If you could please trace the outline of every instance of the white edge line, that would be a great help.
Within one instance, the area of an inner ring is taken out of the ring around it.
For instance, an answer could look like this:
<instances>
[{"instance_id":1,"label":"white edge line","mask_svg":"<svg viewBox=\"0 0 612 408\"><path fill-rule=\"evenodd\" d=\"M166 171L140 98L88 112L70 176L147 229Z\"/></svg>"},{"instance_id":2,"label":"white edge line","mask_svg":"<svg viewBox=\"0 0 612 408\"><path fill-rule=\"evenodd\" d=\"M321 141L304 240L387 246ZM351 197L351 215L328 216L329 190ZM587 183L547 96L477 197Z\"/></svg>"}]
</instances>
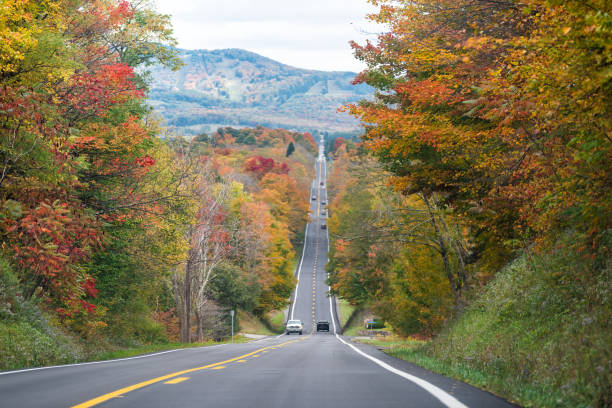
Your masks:
<instances>
[{"instance_id":1,"label":"white edge line","mask_svg":"<svg viewBox=\"0 0 612 408\"><path fill-rule=\"evenodd\" d=\"M333 329L336 336L338 336L337 333L336 325L334 317L334 313L333 309L332 300L333 296L331 296L331 288L328 284L328 293L330 308L330 314L332 322ZM326 229L327 245L327 250L326 257L328 256L329 250L329 231L330 230ZM325 184L327 184L326 177L325 178ZM324 165L326 166L325 158L324 161ZM329 273L327 273L327 277L329 278ZM326 167L325 168L324 166L325 172L326 175ZM327 197L326 195L326 199L327 201Z\"/></svg>"},{"instance_id":2,"label":"white edge line","mask_svg":"<svg viewBox=\"0 0 612 408\"><path fill-rule=\"evenodd\" d=\"M106 363L110 363L151 357L160 355L184 350L188 350L204 348L212 348L216 347L225 346L232 343L227 343L223 344L213 345L207 346L195 347L176 349L159 352L155 353L117 359L105 360L89 362L50 366L29 368L27 369L8 371L4 372L0 372L0 375L5 375L21 373L26 372L43 370L57 368L80 366Z\"/></svg>"},{"instance_id":3,"label":"white edge line","mask_svg":"<svg viewBox=\"0 0 612 408\"><path fill-rule=\"evenodd\" d=\"M293 320L295 306L297 302L298 294L299 282L301 271L302 265L304 258L305 251L307 243L307 238L309 223L307 223L305 231L304 240L303 250L302 255L299 266L298 265L297 281L295 289L295 294L291 310L291 315L290 319Z\"/></svg>"},{"instance_id":4,"label":"white edge line","mask_svg":"<svg viewBox=\"0 0 612 408\"><path fill-rule=\"evenodd\" d=\"M343 343L348 346L361 355L377 364L383 368L408 380L414 383L425 390L449 408L469 408L445 391L430 383L420 378L395 368L388 364L380 360L365 353L353 345L346 342L336 333L336 338Z\"/></svg>"},{"instance_id":5,"label":"white edge line","mask_svg":"<svg viewBox=\"0 0 612 408\"><path fill-rule=\"evenodd\" d=\"M468 408L468 407L443 390L428 382L422 379L395 368L388 364L376 358L369 355L343 340L336 332L336 327L333 310L332 301L332 296L329 296L330 312L334 333L338 340L351 348L359 354L377 364L383 368L412 382L424 389L431 394L449 408ZM328 251L329 253L329 231L326 229ZM331 293L331 289L328 285L328 289Z\"/></svg>"},{"instance_id":6,"label":"white edge line","mask_svg":"<svg viewBox=\"0 0 612 408\"><path fill-rule=\"evenodd\" d=\"M328 285L328 290L330 309L330 313L333 327L334 333L337 336L336 330L336 326L332 304L332 297L334 297L330 295L331 289Z\"/></svg>"}]
</instances>

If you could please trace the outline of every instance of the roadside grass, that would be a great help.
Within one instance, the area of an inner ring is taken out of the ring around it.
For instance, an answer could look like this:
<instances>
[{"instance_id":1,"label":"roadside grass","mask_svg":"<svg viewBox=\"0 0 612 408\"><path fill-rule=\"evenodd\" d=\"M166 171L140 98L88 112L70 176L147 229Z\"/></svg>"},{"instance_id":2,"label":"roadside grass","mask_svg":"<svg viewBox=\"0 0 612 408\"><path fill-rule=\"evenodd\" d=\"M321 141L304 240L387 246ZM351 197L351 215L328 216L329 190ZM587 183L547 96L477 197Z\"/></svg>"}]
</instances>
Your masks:
<instances>
[{"instance_id":1,"label":"roadside grass","mask_svg":"<svg viewBox=\"0 0 612 408\"><path fill-rule=\"evenodd\" d=\"M284 330L285 324L284 313L282 310L278 311L272 311L263 319L239 309L238 314L241 330L244 333L263 335L268 335L266 336L281 334Z\"/></svg>"},{"instance_id":2,"label":"roadside grass","mask_svg":"<svg viewBox=\"0 0 612 408\"><path fill-rule=\"evenodd\" d=\"M386 322L384 328L374 329L366 329L363 324L364 316L367 315L367 311L354 309L349 305L348 310L352 310L351 314L352 318L349 320L348 318L344 325L349 324L345 328L343 324L343 335L348 336L363 336L371 334L376 334L374 335L382 334L393 335L393 329L389 322Z\"/></svg>"},{"instance_id":3,"label":"roadside grass","mask_svg":"<svg viewBox=\"0 0 612 408\"><path fill-rule=\"evenodd\" d=\"M358 321L357 321L355 322L349 326L343 329L343 335L348 336L359 336L359 332L363 330L364 330L360 323L362 322Z\"/></svg>"},{"instance_id":4,"label":"roadside grass","mask_svg":"<svg viewBox=\"0 0 612 408\"><path fill-rule=\"evenodd\" d=\"M340 327L344 328L355 309L351 304L347 301L343 299L338 299L338 313L340 322Z\"/></svg>"},{"instance_id":5,"label":"roadside grass","mask_svg":"<svg viewBox=\"0 0 612 408\"><path fill-rule=\"evenodd\" d=\"M276 332L281 333L284 331L285 325L285 314L283 310L279 310L281 311L273 311L268 314L268 320L270 325Z\"/></svg>"},{"instance_id":6,"label":"roadside grass","mask_svg":"<svg viewBox=\"0 0 612 408\"><path fill-rule=\"evenodd\" d=\"M244 333L263 335L274 335L275 333L269 328L257 317L247 312L238 309L238 316L240 324L241 332Z\"/></svg>"},{"instance_id":7,"label":"roadside grass","mask_svg":"<svg viewBox=\"0 0 612 408\"><path fill-rule=\"evenodd\" d=\"M358 320L355 324L352 324L342 333L347 336L365 336L369 335L368 333L373 333L377 336L379 335L376 333L388 333L392 332L392 328L388 324L384 328L378 329L367 329L362 325L362 321Z\"/></svg>"},{"instance_id":8,"label":"roadside grass","mask_svg":"<svg viewBox=\"0 0 612 408\"><path fill-rule=\"evenodd\" d=\"M521 404L526 407L548 407L571 408L582 406L578 401L568 399L552 387L534 383L514 380L509 376L501 372L493 373L478 369L466 363L452 362L443 361L430 355L428 351L431 342L410 338L403 338L392 335L385 338L374 338L370 339L356 338L356 341L381 348L383 352L397 358L411 362L430 371L456 379L493 393L512 402Z\"/></svg>"},{"instance_id":9,"label":"roadside grass","mask_svg":"<svg viewBox=\"0 0 612 408\"><path fill-rule=\"evenodd\" d=\"M609 259L584 258L560 245L549 254L524 254L502 269L477 298L436 337L429 342L398 344L395 338L368 340L358 340L381 347L386 353L414 363L432 371L464 381L526 407L599 408L612 406L612 326L609 322L612 315L612 273Z\"/></svg>"},{"instance_id":10,"label":"roadside grass","mask_svg":"<svg viewBox=\"0 0 612 408\"><path fill-rule=\"evenodd\" d=\"M385 337L374 337L368 338L358 337L354 340L358 341L362 343L371 345L382 348L384 352L388 352L394 351L397 349L413 349L424 346L427 343L425 341L412 338L404 338L393 334Z\"/></svg>"},{"instance_id":11,"label":"roadside grass","mask_svg":"<svg viewBox=\"0 0 612 408\"><path fill-rule=\"evenodd\" d=\"M492 392L511 397L526 406L545 407L612 407L612 328L610 324L612 283L610 260L587 259L559 244L553 252L541 255L525 254L504 268L474 302L459 317L425 348L426 354L453 366L466 366L484 373L489 377L487 381Z\"/></svg>"},{"instance_id":12,"label":"roadside grass","mask_svg":"<svg viewBox=\"0 0 612 408\"><path fill-rule=\"evenodd\" d=\"M104 351L93 355L84 361L96 361L107 360L131 357L170 350L189 348L203 347L215 345L231 343L231 338L223 341L217 342L212 340L200 343L169 343L145 345L138 347L123 349ZM244 343L252 340L240 335L234 335L234 343Z\"/></svg>"},{"instance_id":13,"label":"roadside grass","mask_svg":"<svg viewBox=\"0 0 612 408\"><path fill-rule=\"evenodd\" d=\"M350 336L355 336L359 335L359 331L365 330L362 326L362 320L363 311L360 310L349 304L346 300L339 298L338 301L338 313L343 335Z\"/></svg>"}]
</instances>

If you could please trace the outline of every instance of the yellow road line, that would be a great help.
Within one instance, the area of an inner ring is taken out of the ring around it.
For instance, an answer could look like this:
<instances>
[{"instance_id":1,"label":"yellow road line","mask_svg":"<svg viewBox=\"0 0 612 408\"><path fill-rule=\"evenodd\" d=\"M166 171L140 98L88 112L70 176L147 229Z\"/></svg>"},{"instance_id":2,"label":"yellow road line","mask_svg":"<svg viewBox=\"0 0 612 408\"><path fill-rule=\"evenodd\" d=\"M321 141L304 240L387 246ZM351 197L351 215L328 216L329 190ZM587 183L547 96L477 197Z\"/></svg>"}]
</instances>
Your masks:
<instances>
[{"instance_id":1,"label":"yellow road line","mask_svg":"<svg viewBox=\"0 0 612 408\"><path fill-rule=\"evenodd\" d=\"M166 384L176 384L189 379L191 377L178 377L168 381L163 382Z\"/></svg>"},{"instance_id":2,"label":"yellow road line","mask_svg":"<svg viewBox=\"0 0 612 408\"><path fill-rule=\"evenodd\" d=\"M320 199L321 194L319 193L321 192L320 183L319 184L317 187L317 211L316 216L319 217L320 209L321 204ZM322 161L319 161L319 182L321 177Z\"/></svg>"},{"instance_id":3,"label":"yellow road line","mask_svg":"<svg viewBox=\"0 0 612 408\"><path fill-rule=\"evenodd\" d=\"M241 359L242 360L237 360L237 362L242 363L247 362L247 360Z\"/></svg>"},{"instance_id":4,"label":"yellow road line","mask_svg":"<svg viewBox=\"0 0 612 408\"><path fill-rule=\"evenodd\" d=\"M226 368L226 366L218 366L211 368L211 370L218 370Z\"/></svg>"},{"instance_id":5,"label":"yellow road line","mask_svg":"<svg viewBox=\"0 0 612 408\"><path fill-rule=\"evenodd\" d=\"M100 396L77 405L76 405L71 408L88 408L122 395L127 393L150 385L177 377L181 375L214 367L239 360L253 355L271 347L268 346L234 358L219 362L200 367L193 368L172 373L145 381L126 387L117 390ZM275 347L281 347L305 339L299 339L297 340L293 340L276 345Z\"/></svg>"}]
</instances>

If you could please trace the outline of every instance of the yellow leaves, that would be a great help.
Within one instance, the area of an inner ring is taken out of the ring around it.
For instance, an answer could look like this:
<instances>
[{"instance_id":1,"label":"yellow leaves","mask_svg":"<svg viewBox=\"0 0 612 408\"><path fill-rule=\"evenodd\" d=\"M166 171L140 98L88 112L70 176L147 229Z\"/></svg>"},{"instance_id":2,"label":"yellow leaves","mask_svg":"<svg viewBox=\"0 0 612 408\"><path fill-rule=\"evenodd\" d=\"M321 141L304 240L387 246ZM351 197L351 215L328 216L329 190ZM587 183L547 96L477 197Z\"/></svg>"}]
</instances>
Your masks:
<instances>
[{"instance_id":1,"label":"yellow leaves","mask_svg":"<svg viewBox=\"0 0 612 408\"><path fill-rule=\"evenodd\" d=\"M21 64L26 58L39 44L39 38L44 29L56 25L59 18L58 11L58 1L45 0L41 1L27 0L4 0L0 7L0 74L6 74L18 72ZM45 18L37 18L43 14Z\"/></svg>"},{"instance_id":2,"label":"yellow leaves","mask_svg":"<svg viewBox=\"0 0 612 408\"><path fill-rule=\"evenodd\" d=\"M570 27L565 27L562 31L563 34L566 35L570 32L572 28Z\"/></svg>"}]
</instances>

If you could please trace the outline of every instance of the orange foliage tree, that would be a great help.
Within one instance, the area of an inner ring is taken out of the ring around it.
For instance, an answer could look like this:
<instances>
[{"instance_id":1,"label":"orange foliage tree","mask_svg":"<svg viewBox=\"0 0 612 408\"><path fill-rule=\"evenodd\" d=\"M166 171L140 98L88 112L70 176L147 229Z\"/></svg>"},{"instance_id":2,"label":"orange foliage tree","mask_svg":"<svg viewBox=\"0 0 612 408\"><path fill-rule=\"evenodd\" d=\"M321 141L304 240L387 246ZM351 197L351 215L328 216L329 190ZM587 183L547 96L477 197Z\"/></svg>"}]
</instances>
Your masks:
<instances>
[{"instance_id":1,"label":"orange foliage tree","mask_svg":"<svg viewBox=\"0 0 612 408\"><path fill-rule=\"evenodd\" d=\"M404 193L440 194L445 203L471 222L483 250L499 251L499 242L505 242L511 247L531 238L554 239L556 231L571 228L581 233L591 248L600 247L602 234L610 230L612 215L610 111L610 79L605 73L610 54L610 5L607 1L579 2L537 1L438 0L434 1L374 1L381 9L369 18L389 26L389 32L380 35L376 44L353 45L356 57L369 66L355 81L369 84L378 90L375 101L350 106L349 110L363 121L366 130L365 143L392 174L395 188Z\"/></svg>"}]
</instances>

